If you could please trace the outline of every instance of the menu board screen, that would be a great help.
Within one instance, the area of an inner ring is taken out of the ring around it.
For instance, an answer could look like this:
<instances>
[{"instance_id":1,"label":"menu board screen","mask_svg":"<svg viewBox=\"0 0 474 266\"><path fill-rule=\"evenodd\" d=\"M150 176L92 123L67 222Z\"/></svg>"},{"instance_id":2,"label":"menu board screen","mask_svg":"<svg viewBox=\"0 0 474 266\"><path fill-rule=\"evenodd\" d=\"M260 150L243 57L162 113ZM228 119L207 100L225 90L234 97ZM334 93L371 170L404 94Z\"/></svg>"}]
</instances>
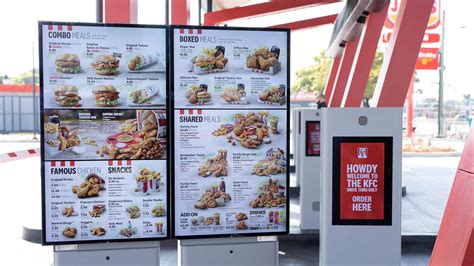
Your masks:
<instances>
[{"instance_id":1,"label":"menu board screen","mask_svg":"<svg viewBox=\"0 0 474 266\"><path fill-rule=\"evenodd\" d=\"M306 121L306 140L305 144L306 156L308 156L319 157L321 152L320 133L321 132L320 125L320 121Z\"/></svg>"},{"instance_id":2,"label":"menu board screen","mask_svg":"<svg viewBox=\"0 0 474 266\"><path fill-rule=\"evenodd\" d=\"M168 181L167 160L168 156L167 111L167 28L155 26L90 24L76 23L40 22L40 53L42 132L43 224L43 244L76 243L110 241L126 241L167 238L168 234L168 203L167 199Z\"/></svg>"},{"instance_id":3,"label":"menu board screen","mask_svg":"<svg viewBox=\"0 0 474 266\"><path fill-rule=\"evenodd\" d=\"M333 190L332 225L375 225L388 226L392 224L392 159L393 141L392 137L333 137Z\"/></svg>"},{"instance_id":4,"label":"menu board screen","mask_svg":"<svg viewBox=\"0 0 474 266\"><path fill-rule=\"evenodd\" d=\"M174 187L174 235L179 238L189 238L205 236L250 235L280 234L288 232L288 124L289 30L197 27L177 27L172 29L173 35L172 51L173 61L173 83Z\"/></svg>"}]
</instances>

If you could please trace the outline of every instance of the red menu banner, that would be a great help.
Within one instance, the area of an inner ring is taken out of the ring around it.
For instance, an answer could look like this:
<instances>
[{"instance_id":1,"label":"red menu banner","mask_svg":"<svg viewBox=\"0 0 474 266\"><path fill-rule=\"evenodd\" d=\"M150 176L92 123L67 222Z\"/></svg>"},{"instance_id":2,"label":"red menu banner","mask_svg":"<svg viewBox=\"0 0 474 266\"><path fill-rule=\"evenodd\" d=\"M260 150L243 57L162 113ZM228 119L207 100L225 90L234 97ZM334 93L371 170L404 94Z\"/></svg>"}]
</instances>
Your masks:
<instances>
[{"instance_id":1,"label":"red menu banner","mask_svg":"<svg viewBox=\"0 0 474 266\"><path fill-rule=\"evenodd\" d=\"M383 220L384 216L384 143L341 143L340 182L340 219L378 219Z\"/></svg>"},{"instance_id":2,"label":"red menu banner","mask_svg":"<svg viewBox=\"0 0 474 266\"><path fill-rule=\"evenodd\" d=\"M393 141L392 137L335 137L333 141L333 181L332 196L333 202L332 211L333 225L391 225L392 201L392 177Z\"/></svg>"}]
</instances>

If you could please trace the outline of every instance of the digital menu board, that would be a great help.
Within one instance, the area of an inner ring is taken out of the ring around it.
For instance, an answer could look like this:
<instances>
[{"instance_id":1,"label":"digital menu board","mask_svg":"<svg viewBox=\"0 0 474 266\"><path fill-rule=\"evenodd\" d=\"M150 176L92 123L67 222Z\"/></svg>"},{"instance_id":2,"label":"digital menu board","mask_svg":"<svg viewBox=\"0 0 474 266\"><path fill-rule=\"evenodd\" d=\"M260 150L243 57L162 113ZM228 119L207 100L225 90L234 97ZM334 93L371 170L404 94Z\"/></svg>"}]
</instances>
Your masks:
<instances>
[{"instance_id":1,"label":"digital menu board","mask_svg":"<svg viewBox=\"0 0 474 266\"><path fill-rule=\"evenodd\" d=\"M320 121L306 121L306 135L305 146L306 156L319 157L321 152L321 130L320 125L321 127Z\"/></svg>"},{"instance_id":2,"label":"digital menu board","mask_svg":"<svg viewBox=\"0 0 474 266\"><path fill-rule=\"evenodd\" d=\"M173 110L173 150L174 220L173 235L178 238L191 238L236 235L271 235L287 233L289 228L288 198L289 176L288 170L289 126L289 30L221 27L195 27L177 26L171 28L172 38L173 99L170 103Z\"/></svg>"},{"instance_id":3,"label":"digital menu board","mask_svg":"<svg viewBox=\"0 0 474 266\"><path fill-rule=\"evenodd\" d=\"M332 225L385 225L387 226L392 224L392 163L393 137L334 137L333 142L333 198Z\"/></svg>"},{"instance_id":4,"label":"digital menu board","mask_svg":"<svg viewBox=\"0 0 474 266\"><path fill-rule=\"evenodd\" d=\"M167 109L168 29L157 26L46 22L39 22L42 145L43 244L57 244L114 241L155 240L168 237L168 159Z\"/></svg>"}]
</instances>

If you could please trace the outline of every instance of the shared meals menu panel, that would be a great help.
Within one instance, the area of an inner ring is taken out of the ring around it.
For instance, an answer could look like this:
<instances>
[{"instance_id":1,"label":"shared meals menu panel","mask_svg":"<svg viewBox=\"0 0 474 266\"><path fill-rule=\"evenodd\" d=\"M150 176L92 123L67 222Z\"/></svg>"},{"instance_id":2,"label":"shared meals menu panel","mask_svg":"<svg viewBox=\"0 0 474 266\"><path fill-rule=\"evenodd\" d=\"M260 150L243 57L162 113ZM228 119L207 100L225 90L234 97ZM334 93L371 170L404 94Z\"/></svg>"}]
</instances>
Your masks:
<instances>
[{"instance_id":1,"label":"shared meals menu panel","mask_svg":"<svg viewBox=\"0 0 474 266\"><path fill-rule=\"evenodd\" d=\"M174 143L174 236L183 238L213 236L286 233L288 229L288 135L287 127L288 103L288 71L289 53L288 44L289 32L282 30L257 30L230 28L173 27L173 68L174 122L173 127Z\"/></svg>"},{"instance_id":2,"label":"shared meals menu panel","mask_svg":"<svg viewBox=\"0 0 474 266\"><path fill-rule=\"evenodd\" d=\"M167 113L166 109L167 87L167 29L163 27L56 23L40 22L41 54L42 147L43 179L43 244L166 238L168 234L167 171Z\"/></svg>"}]
</instances>

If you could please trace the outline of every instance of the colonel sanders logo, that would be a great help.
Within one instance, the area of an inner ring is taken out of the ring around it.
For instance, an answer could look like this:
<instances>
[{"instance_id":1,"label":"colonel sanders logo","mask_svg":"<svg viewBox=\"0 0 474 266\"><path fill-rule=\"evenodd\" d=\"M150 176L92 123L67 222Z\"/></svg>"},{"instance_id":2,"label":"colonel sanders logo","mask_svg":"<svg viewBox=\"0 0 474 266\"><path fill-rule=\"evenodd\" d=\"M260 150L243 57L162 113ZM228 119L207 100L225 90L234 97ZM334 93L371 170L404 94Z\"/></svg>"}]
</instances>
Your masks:
<instances>
[{"instance_id":1,"label":"colonel sanders logo","mask_svg":"<svg viewBox=\"0 0 474 266\"><path fill-rule=\"evenodd\" d=\"M358 148L358 158L362 158L363 159L367 158L368 148L364 147L362 148Z\"/></svg>"}]
</instances>

